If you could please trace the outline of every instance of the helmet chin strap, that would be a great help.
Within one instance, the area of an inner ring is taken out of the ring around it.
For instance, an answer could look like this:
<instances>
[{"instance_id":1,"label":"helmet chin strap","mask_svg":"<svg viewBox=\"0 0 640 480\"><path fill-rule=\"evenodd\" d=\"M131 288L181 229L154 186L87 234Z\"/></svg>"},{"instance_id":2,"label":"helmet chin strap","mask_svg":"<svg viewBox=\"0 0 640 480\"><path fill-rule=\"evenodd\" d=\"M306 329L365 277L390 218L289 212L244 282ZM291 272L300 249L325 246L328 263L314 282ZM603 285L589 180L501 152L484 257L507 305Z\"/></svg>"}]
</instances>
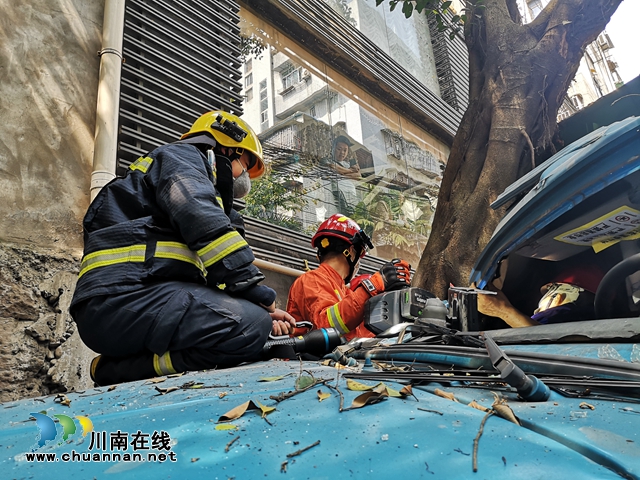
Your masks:
<instances>
[{"instance_id":1,"label":"helmet chin strap","mask_svg":"<svg viewBox=\"0 0 640 480\"><path fill-rule=\"evenodd\" d=\"M344 255L349 265L349 273L347 277L345 279L345 284L349 283L351 279L352 279L355 272L355 268L359 261L359 256L356 256L355 260L351 260L351 255L350 248L348 248L343 251L343 255Z\"/></svg>"}]
</instances>

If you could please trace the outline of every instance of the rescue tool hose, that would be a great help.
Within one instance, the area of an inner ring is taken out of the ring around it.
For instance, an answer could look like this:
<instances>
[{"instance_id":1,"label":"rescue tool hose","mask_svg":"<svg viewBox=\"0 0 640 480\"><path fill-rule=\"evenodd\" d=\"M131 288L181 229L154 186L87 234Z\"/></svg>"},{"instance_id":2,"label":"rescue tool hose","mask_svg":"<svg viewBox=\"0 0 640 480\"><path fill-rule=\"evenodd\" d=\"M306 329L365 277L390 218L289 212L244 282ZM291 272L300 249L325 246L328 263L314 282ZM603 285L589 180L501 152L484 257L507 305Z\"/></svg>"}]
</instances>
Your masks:
<instances>
[{"instance_id":1,"label":"rescue tool hose","mask_svg":"<svg viewBox=\"0 0 640 480\"><path fill-rule=\"evenodd\" d=\"M263 354L273 358L278 356L276 347L288 347L292 348L294 353L298 354L307 353L316 356L323 356L341 344L342 340L336 329L332 328L321 329L313 330L304 335L279 339L270 340L266 342L263 348ZM291 349L279 349L285 352ZM285 353L285 356L290 356Z\"/></svg>"}]
</instances>

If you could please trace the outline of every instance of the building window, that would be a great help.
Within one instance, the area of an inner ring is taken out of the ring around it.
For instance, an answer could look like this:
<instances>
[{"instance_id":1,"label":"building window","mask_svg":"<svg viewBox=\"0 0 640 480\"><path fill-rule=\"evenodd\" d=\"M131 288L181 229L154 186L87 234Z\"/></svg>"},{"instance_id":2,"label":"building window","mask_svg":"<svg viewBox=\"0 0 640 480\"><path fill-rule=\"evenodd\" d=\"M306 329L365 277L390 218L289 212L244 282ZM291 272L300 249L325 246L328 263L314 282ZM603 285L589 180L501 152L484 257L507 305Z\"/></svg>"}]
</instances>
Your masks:
<instances>
[{"instance_id":1,"label":"building window","mask_svg":"<svg viewBox=\"0 0 640 480\"><path fill-rule=\"evenodd\" d=\"M267 87L267 83L266 78L259 83L260 110L261 124L263 124L268 121L268 102Z\"/></svg>"},{"instance_id":2,"label":"building window","mask_svg":"<svg viewBox=\"0 0 640 480\"><path fill-rule=\"evenodd\" d=\"M252 71L252 58L249 58L246 62L244 66L244 73L246 74Z\"/></svg>"},{"instance_id":3,"label":"building window","mask_svg":"<svg viewBox=\"0 0 640 480\"><path fill-rule=\"evenodd\" d=\"M247 88L251 86L253 82L253 80L252 73L249 73L245 78L245 88Z\"/></svg>"},{"instance_id":4,"label":"building window","mask_svg":"<svg viewBox=\"0 0 640 480\"><path fill-rule=\"evenodd\" d=\"M253 97L253 89L251 88L246 91L245 101L251 101Z\"/></svg>"},{"instance_id":5,"label":"building window","mask_svg":"<svg viewBox=\"0 0 640 480\"><path fill-rule=\"evenodd\" d=\"M532 18L536 18L543 8L543 6L540 0L533 0L528 2L528 6L531 12L532 16Z\"/></svg>"},{"instance_id":6,"label":"building window","mask_svg":"<svg viewBox=\"0 0 640 480\"><path fill-rule=\"evenodd\" d=\"M296 67L290 63L281 71L282 85L283 83L283 91L293 86L301 81L302 69L301 67Z\"/></svg>"}]
</instances>

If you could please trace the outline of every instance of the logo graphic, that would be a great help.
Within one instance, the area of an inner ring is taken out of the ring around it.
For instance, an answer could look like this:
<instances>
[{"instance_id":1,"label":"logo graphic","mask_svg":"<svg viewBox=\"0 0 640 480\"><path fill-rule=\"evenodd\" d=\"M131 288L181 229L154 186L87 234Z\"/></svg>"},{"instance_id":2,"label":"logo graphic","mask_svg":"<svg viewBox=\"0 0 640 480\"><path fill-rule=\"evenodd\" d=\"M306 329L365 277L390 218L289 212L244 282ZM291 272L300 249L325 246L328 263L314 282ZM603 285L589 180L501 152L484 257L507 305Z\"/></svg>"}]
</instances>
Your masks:
<instances>
[{"instance_id":1,"label":"logo graphic","mask_svg":"<svg viewBox=\"0 0 640 480\"><path fill-rule=\"evenodd\" d=\"M60 433L62 434L58 444L65 442L70 436L75 434L77 430L76 424L71 416L59 414L52 415L57 419L62 431L63 432L59 432L56 423L54 419L43 413L30 413L30 415L36 419L36 424L39 429L39 434L36 438L37 442L32 448L32 452L44 446L49 441L53 441L58 437ZM88 434L93 431L93 424L89 418L85 416L77 416L75 417L82 428L84 437Z\"/></svg>"}]
</instances>

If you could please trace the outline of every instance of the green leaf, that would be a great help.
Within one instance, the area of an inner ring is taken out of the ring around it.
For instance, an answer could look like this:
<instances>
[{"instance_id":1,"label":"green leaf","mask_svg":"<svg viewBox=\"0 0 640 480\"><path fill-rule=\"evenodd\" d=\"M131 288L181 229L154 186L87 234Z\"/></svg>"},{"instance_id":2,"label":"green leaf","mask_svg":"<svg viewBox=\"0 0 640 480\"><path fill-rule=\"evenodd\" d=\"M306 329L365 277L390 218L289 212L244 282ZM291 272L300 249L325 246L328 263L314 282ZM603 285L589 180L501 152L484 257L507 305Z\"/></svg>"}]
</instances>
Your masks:
<instances>
[{"instance_id":1,"label":"green leaf","mask_svg":"<svg viewBox=\"0 0 640 480\"><path fill-rule=\"evenodd\" d=\"M459 22L461 17L458 15L456 15L452 17L451 21L452 23L456 23Z\"/></svg>"},{"instance_id":2,"label":"green leaf","mask_svg":"<svg viewBox=\"0 0 640 480\"><path fill-rule=\"evenodd\" d=\"M451 32L449 35L449 39L452 40L456 37L456 32L454 31L455 32Z\"/></svg>"},{"instance_id":3,"label":"green leaf","mask_svg":"<svg viewBox=\"0 0 640 480\"><path fill-rule=\"evenodd\" d=\"M442 3L441 8L443 10L445 10L449 8L452 3L452 1L446 1Z\"/></svg>"},{"instance_id":4,"label":"green leaf","mask_svg":"<svg viewBox=\"0 0 640 480\"><path fill-rule=\"evenodd\" d=\"M397 6L397 2L395 2L391 1L390 4L390 11L394 11L396 6Z\"/></svg>"},{"instance_id":5,"label":"green leaf","mask_svg":"<svg viewBox=\"0 0 640 480\"><path fill-rule=\"evenodd\" d=\"M464 14L460 16L461 20L466 23L467 21L467 15Z\"/></svg>"},{"instance_id":6,"label":"green leaf","mask_svg":"<svg viewBox=\"0 0 640 480\"><path fill-rule=\"evenodd\" d=\"M284 378L289 375L282 375L280 376L265 377L261 377L257 380L260 382L272 382L280 380Z\"/></svg>"},{"instance_id":7,"label":"green leaf","mask_svg":"<svg viewBox=\"0 0 640 480\"><path fill-rule=\"evenodd\" d=\"M301 375L296 379L295 386L296 390L302 390L308 387L314 383L315 379L311 376L305 375Z\"/></svg>"},{"instance_id":8,"label":"green leaf","mask_svg":"<svg viewBox=\"0 0 640 480\"><path fill-rule=\"evenodd\" d=\"M215 430L223 431L228 430L237 430L238 428L237 426L230 424L220 424L215 426Z\"/></svg>"},{"instance_id":9,"label":"green leaf","mask_svg":"<svg viewBox=\"0 0 640 480\"><path fill-rule=\"evenodd\" d=\"M376 6L378 6L383 3L384 0L376 0Z\"/></svg>"},{"instance_id":10,"label":"green leaf","mask_svg":"<svg viewBox=\"0 0 640 480\"><path fill-rule=\"evenodd\" d=\"M374 387L356 381L351 379L347 379L346 382L347 383L347 387L349 390L358 391L365 391L372 390Z\"/></svg>"},{"instance_id":11,"label":"green leaf","mask_svg":"<svg viewBox=\"0 0 640 480\"><path fill-rule=\"evenodd\" d=\"M405 1L402 8L402 12L403 12L406 18L410 18L413 12L413 4L407 1Z\"/></svg>"}]
</instances>

